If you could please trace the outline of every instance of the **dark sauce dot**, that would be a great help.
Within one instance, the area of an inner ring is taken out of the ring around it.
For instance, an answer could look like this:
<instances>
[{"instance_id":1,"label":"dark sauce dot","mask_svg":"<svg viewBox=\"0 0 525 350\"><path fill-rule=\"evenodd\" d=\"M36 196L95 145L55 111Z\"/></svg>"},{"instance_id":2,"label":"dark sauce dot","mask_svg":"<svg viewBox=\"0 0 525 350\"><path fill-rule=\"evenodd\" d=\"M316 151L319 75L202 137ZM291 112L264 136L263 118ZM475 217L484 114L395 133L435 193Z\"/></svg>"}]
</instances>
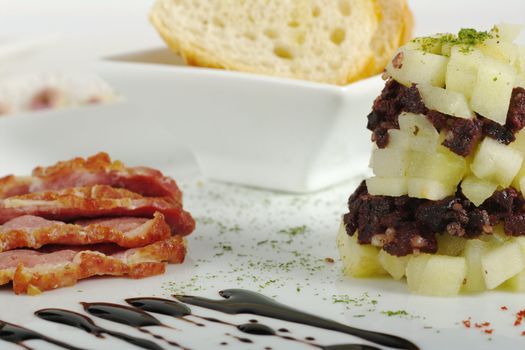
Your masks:
<instances>
[{"instance_id":1,"label":"dark sauce dot","mask_svg":"<svg viewBox=\"0 0 525 350\"><path fill-rule=\"evenodd\" d=\"M201 323L197 323L195 324L199 327L205 327L205 324Z\"/></svg>"},{"instance_id":2,"label":"dark sauce dot","mask_svg":"<svg viewBox=\"0 0 525 350\"><path fill-rule=\"evenodd\" d=\"M249 322L252 323L258 323L258 320L254 319L250 319Z\"/></svg>"},{"instance_id":3,"label":"dark sauce dot","mask_svg":"<svg viewBox=\"0 0 525 350\"><path fill-rule=\"evenodd\" d=\"M39 318L53 322L65 324L85 331L98 336L103 333L107 334L142 348L152 350L162 350L163 348L152 341L142 338L135 337L122 333L113 331L96 325L93 320L86 316L71 311L59 309L45 309L34 312ZM59 344L56 340L52 343L67 349L80 349L76 347L67 347L70 345L64 344ZM140 331L147 334L152 334L151 332L140 327L135 327ZM5 330L5 325L1 330ZM32 337L33 340L38 338ZM24 334L28 334L26 330ZM52 341L44 339L49 342Z\"/></svg>"},{"instance_id":4,"label":"dark sauce dot","mask_svg":"<svg viewBox=\"0 0 525 350\"><path fill-rule=\"evenodd\" d=\"M285 328L281 328L277 330L280 332L287 333L289 333L289 330Z\"/></svg>"},{"instance_id":5,"label":"dark sauce dot","mask_svg":"<svg viewBox=\"0 0 525 350\"><path fill-rule=\"evenodd\" d=\"M245 333L259 335L275 335L275 330L270 327L263 324L255 323L245 323L247 324L243 324L236 326L238 327L236 328Z\"/></svg>"},{"instance_id":6,"label":"dark sauce dot","mask_svg":"<svg viewBox=\"0 0 525 350\"><path fill-rule=\"evenodd\" d=\"M240 338L236 338L240 341L244 343L253 343L253 341L251 339L239 337Z\"/></svg>"},{"instance_id":7,"label":"dark sauce dot","mask_svg":"<svg viewBox=\"0 0 525 350\"><path fill-rule=\"evenodd\" d=\"M309 341L313 341L316 339L313 337L309 336L305 338L305 339Z\"/></svg>"},{"instance_id":8,"label":"dark sauce dot","mask_svg":"<svg viewBox=\"0 0 525 350\"><path fill-rule=\"evenodd\" d=\"M229 344L226 342L221 342L220 345L225 346Z\"/></svg>"},{"instance_id":9,"label":"dark sauce dot","mask_svg":"<svg viewBox=\"0 0 525 350\"><path fill-rule=\"evenodd\" d=\"M264 350L272 350L272 348L270 347L265 347Z\"/></svg>"}]
</instances>

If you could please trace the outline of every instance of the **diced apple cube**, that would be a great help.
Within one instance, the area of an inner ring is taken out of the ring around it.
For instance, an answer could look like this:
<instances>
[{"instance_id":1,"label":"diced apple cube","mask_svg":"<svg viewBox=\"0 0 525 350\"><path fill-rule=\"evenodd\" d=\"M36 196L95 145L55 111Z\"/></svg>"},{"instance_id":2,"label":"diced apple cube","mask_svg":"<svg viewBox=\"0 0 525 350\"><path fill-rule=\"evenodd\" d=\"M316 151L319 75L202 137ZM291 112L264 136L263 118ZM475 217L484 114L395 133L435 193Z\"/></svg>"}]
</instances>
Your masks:
<instances>
[{"instance_id":1,"label":"diced apple cube","mask_svg":"<svg viewBox=\"0 0 525 350\"><path fill-rule=\"evenodd\" d=\"M407 282L408 286L411 291L417 292L421 284L422 280L425 276L425 270L427 265L429 261L432 256L431 254L420 254L411 256L407 265L406 269L405 274L407 278Z\"/></svg>"},{"instance_id":2,"label":"diced apple cube","mask_svg":"<svg viewBox=\"0 0 525 350\"><path fill-rule=\"evenodd\" d=\"M408 134L408 135L419 136L438 137L438 133L434 126L428 119L425 115L404 112L399 115L398 121L399 121L400 130Z\"/></svg>"},{"instance_id":3,"label":"diced apple cube","mask_svg":"<svg viewBox=\"0 0 525 350\"><path fill-rule=\"evenodd\" d=\"M521 166L523 158L522 153L509 146L504 145L490 138L486 137L481 143L474 157L471 167L472 172L479 178L493 182L504 187L508 187L518 172Z\"/></svg>"},{"instance_id":4,"label":"diced apple cube","mask_svg":"<svg viewBox=\"0 0 525 350\"><path fill-rule=\"evenodd\" d=\"M514 44L510 42L505 42L498 39L489 39L484 42L484 44L479 46L480 51L485 55L489 57L493 58L501 62L509 65L514 66L519 58L519 52L518 45Z\"/></svg>"},{"instance_id":5,"label":"diced apple cube","mask_svg":"<svg viewBox=\"0 0 525 350\"><path fill-rule=\"evenodd\" d=\"M435 54L442 55L442 49L443 41L439 40L440 36L438 33L438 35L430 36L432 38L439 39L437 40L426 40L426 38L416 38L403 46L403 49L412 50L419 50L430 53Z\"/></svg>"},{"instance_id":6,"label":"diced apple cube","mask_svg":"<svg viewBox=\"0 0 525 350\"><path fill-rule=\"evenodd\" d=\"M525 292L525 270L523 270L505 282L505 287L511 291L520 292ZM520 245L523 254L525 255L525 236L521 236L519 237L513 237L512 240Z\"/></svg>"},{"instance_id":7,"label":"diced apple cube","mask_svg":"<svg viewBox=\"0 0 525 350\"><path fill-rule=\"evenodd\" d=\"M428 154L431 153L435 152L436 149L439 145L439 136L438 138L430 137L426 137L422 135L416 137L412 137L410 141L410 149L414 151L425 152Z\"/></svg>"},{"instance_id":8,"label":"diced apple cube","mask_svg":"<svg viewBox=\"0 0 525 350\"><path fill-rule=\"evenodd\" d=\"M490 248L490 244L479 239L470 239L466 240L465 247L463 251L463 255L466 259L467 265L466 282L463 287L463 290L470 292L480 292L486 290L484 275L481 264L481 257L484 252Z\"/></svg>"},{"instance_id":9,"label":"diced apple cube","mask_svg":"<svg viewBox=\"0 0 525 350\"><path fill-rule=\"evenodd\" d=\"M406 48L402 48L394 55L394 59L387 65L386 71L393 79L406 86L411 86L413 83L418 84L422 83L442 87L444 86L445 82L446 67L448 62L448 57L443 56L418 50L414 50Z\"/></svg>"},{"instance_id":10,"label":"diced apple cube","mask_svg":"<svg viewBox=\"0 0 525 350\"><path fill-rule=\"evenodd\" d=\"M521 130L515 134L515 141L509 144L509 146L521 152L521 153L525 153L525 129L523 129Z\"/></svg>"},{"instance_id":11,"label":"diced apple cube","mask_svg":"<svg viewBox=\"0 0 525 350\"><path fill-rule=\"evenodd\" d=\"M445 114L467 119L471 119L475 116L466 98L462 93L438 87L432 87L434 86L419 84L418 88L422 98L427 108L438 111Z\"/></svg>"},{"instance_id":12,"label":"diced apple cube","mask_svg":"<svg viewBox=\"0 0 525 350\"><path fill-rule=\"evenodd\" d=\"M525 292L525 270L523 270L517 274L506 281L503 285L505 289L515 292Z\"/></svg>"},{"instance_id":13,"label":"diced apple cube","mask_svg":"<svg viewBox=\"0 0 525 350\"><path fill-rule=\"evenodd\" d=\"M516 78L515 87L520 87L525 88L525 72L518 74Z\"/></svg>"},{"instance_id":14,"label":"diced apple cube","mask_svg":"<svg viewBox=\"0 0 525 350\"><path fill-rule=\"evenodd\" d=\"M459 256L463 251L467 241L464 237L453 236L447 233L443 234L437 235L438 249L437 254L441 255L452 256Z\"/></svg>"},{"instance_id":15,"label":"diced apple cube","mask_svg":"<svg viewBox=\"0 0 525 350\"><path fill-rule=\"evenodd\" d=\"M406 132L396 129L392 129L388 130L389 139L388 140L388 144L387 148L392 149L398 149L407 150L410 146L410 134L409 136Z\"/></svg>"},{"instance_id":16,"label":"diced apple cube","mask_svg":"<svg viewBox=\"0 0 525 350\"><path fill-rule=\"evenodd\" d=\"M525 268L525 261L520 244L516 242L506 242L502 246L490 249L483 253L481 259L481 264L487 289L494 289L510 278L517 274Z\"/></svg>"},{"instance_id":17,"label":"diced apple cube","mask_svg":"<svg viewBox=\"0 0 525 350\"><path fill-rule=\"evenodd\" d=\"M477 79L478 67L480 65L484 58L483 54L478 50L474 49L466 51L461 49L458 45L451 48L451 57L447 66L446 79L446 89L449 90L458 92L463 94L467 99L471 99L472 92Z\"/></svg>"},{"instance_id":18,"label":"diced apple cube","mask_svg":"<svg viewBox=\"0 0 525 350\"><path fill-rule=\"evenodd\" d=\"M517 68L520 73L520 77L523 77L523 75L525 72L525 46L520 46L519 50L520 54L519 58L517 62L518 67ZM524 86L522 85L517 85L520 86ZM522 79L523 78L519 79L522 80Z\"/></svg>"},{"instance_id":19,"label":"diced apple cube","mask_svg":"<svg viewBox=\"0 0 525 350\"><path fill-rule=\"evenodd\" d=\"M525 236L519 236L517 237L512 237L511 241L518 243L520 246L525 257Z\"/></svg>"},{"instance_id":20,"label":"diced apple cube","mask_svg":"<svg viewBox=\"0 0 525 350\"><path fill-rule=\"evenodd\" d=\"M525 166L524 162L523 162L520 169L512 181L511 186L523 193L525 189Z\"/></svg>"},{"instance_id":21,"label":"diced apple cube","mask_svg":"<svg viewBox=\"0 0 525 350\"><path fill-rule=\"evenodd\" d=\"M523 190L521 189L525 189L525 176L522 176L520 179L519 183L518 190L522 192Z\"/></svg>"},{"instance_id":22,"label":"diced apple cube","mask_svg":"<svg viewBox=\"0 0 525 350\"><path fill-rule=\"evenodd\" d=\"M407 151L398 149L383 148L385 149L373 149L370 164L375 175L381 177L403 177L405 176L409 161L409 155Z\"/></svg>"},{"instance_id":23,"label":"diced apple cube","mask_svg":"<svg viewBox=\"0 0 525 350\"><path fill-rule=\"evenodd\" d=\"M515 68L509 65L493 59L486 58L482 64L478 68L477 79L473 89L471 100L471 105L473 110L481 115L502 125L505 124L511 96L517 73Z\"/></svg>"},{"instance_id":24,"label":"diced apple cube","mask_svg":"<svg viewBox=\"0 0 525 350\"><path fill-rule=\"evenodd\" d=\"M410 155L410 160L407 171L407 177L412 178L420 178L436 180L450 186L457 186L465 174L467 169L465 159L447 150L446 153L426 153L413 151Z\"/></svg>"},{"instance_id":25,"label":"diced apple cube","mask_svg":"<svg viewBox=\"0 0 525 350\"><path fill-rule=\"evenodd\" d=\"M439 200L454 194L456 190L456 186L451 186L439 181L429 179L415 178L408 178L407 182L408 184L408 196L414 198L419 198L433 200Z\"/></svg>"},{"instance_id":26,"label":"diced apple cube","mask_svg":"<svg viewBox=\"0 0 525 350\"><path fill-rule=\"evenodd\" d=\"M519 170L512 181L511 186L520 191L524 193L525 187L525 162L522 162L521 166ZM516 134L516 140L509 145L509 146L525 155L525 129Z\"/></svg>"},{"instance_id":27,"label":"diced apple cube","mask_svg":"<svg viewBox=\"0 0 525 350\"><path fill-rule=\"evenodd\" d=\"M491 196L497 188L498 185L492 182L486 180L482 180L472 175L464 178L461 184L461 189L466 198L470 200L475 206L480 206L485 200Z\"/></svg>"},{"instance_id":28,"label":"diced apple cube","mask_svg":"<svg viewBox=\"0 0 525 350\"><path fill-rule=\"evenodd\" d=\"M502 23L495 26L493 30L491 31L495 39L499 39L500 41L512 43L519 35L523 29L523 25L514 24L506 23Z\"/></svg>"},{"instance_id":29,"label":"diced apple cube","mask_svg":"<svg viewBox=\"0 0 525 350\"><path fill-rule=\"evenodd\" d=\"M491 235L488 235L488 237L484 237L491 245L495 246L499 246L510 241L515 241L512 237L506 234L504 228L504 223L501 222L493 226L493 231Z\"/></svg>"},{"instance_id":30,"label":"diced apple cube","mask_svg":"<svg viewBox=\"0 0 525 350\"><path fill-rule=\"evenodd\" d=\"M515 177L510 185L522 193L524 189L525 191L525 164L522 164L521 168L520 169Z\"/></svg>"},{"instance_id":31,"label":"diced apple cube","mask_svg":"<svg viewBox=\"0 0 525 350\"><path fill-rule=\"evenodd\" d=\"M388 178L376 177L372 177L368 179L367 178L366 183L369 194L373 195L396 196L400 196L408 194L407 179L403 177L404 178Z\"/></svg>"},{"instance_id":32,"label":"diced apple cube","mask_svg":"<svg viewBox=\"0 0 525 350\"><path fill-rule=\"evenodd\" d=\"M408 135L409 139L409 145L412 150L433 153L436 149L439 143L439 134L433 125L424 114L401 113L398 120L399 120L400 130Z\"/></svg>"},{"instance_id":33,"label":"diced apple cube","mask_svg":"<svg viewBox=\"0 0 525 350\"><path fill-rule=\"evenodd\" d=\"M451 53L451 51L454 46L449 43L443 43L441 49L441 55L445 56L450 57Z\"/></svg>"},{"instance_id":34,"label":"diced apple cube","mask_svg":"<svg viewBox=\"0 0 525 350\"><path fill-rule=\"evenodd\" d=\"M406 273L408 286L411 291L420 294L438 296L452 296L458 294L465 278L466 272L466 262L464 257L454 257L439 255L422 254L420 255L411 257L407 265Z\"/></svg>"},{"instance_id":35,"label":"diced apple cube","mask_svg":"<svg viewBox=\"0 0 525 350\"><path fill-rule=\"evenodd\" d=\"M352 236L347 235L343 222L340 227L336 242L343 264L343 270L344 274L354 277L367 277L387 274L386 272L379 263L377 257L379 252L379 248L369 245L362 245L357 242L357 232Z\"/></svg>"},{"instance_id":36,"label":"diced apple cube","mask_svg":"<svg viewBox=\"0 0 525 350\"><path fill-rule=\"evenodd\" d=\"M378 260L381 265L394 279L399 280L405 276L406 267L411 256L412 255L403 256L399 256L401 257L391 255L384 250L380 250L378 256Z\"/></svg>"}]
</instances>

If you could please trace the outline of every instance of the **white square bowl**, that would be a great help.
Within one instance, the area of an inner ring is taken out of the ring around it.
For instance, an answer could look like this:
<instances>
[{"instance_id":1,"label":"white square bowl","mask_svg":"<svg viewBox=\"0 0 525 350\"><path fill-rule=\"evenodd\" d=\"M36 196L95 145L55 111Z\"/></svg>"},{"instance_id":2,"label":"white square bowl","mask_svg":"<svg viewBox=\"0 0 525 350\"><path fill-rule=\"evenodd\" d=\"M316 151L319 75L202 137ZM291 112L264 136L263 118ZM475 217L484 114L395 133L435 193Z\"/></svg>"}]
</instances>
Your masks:
<instances>
[{"instance_id":1,"label":"white square bowl","mask_svg":"<svg viewBox=\"0 0 525 350\"><path fill-rule=\"evenodd\" d=\"M369 78L343 87L302 81L220 70L184 66L178 58L165 48L115 56L101 62L97 72L130 103L153 121L158 121L180 144L187 145L193 152L204 175L212 179L270 189L292 192L310 192L324 188L354 176L361 176L366 170L370 147L370 133L366 128L366 116L370 111L374 98L379 94L384 83L379 77Z\"/></svg>"},{"instance_id":2,"label":"white square bowl","mask_svg":"<svg viewBox=\"0 0 525 350\"><path fill-rule=\"evenodd\" d=\"M102 151L108 152L113 159L118 159L131 166L146 165L156 168L177 179L189 179L201 175L191 151L176 142L166 130L156 123L147 120L130 105L123 102L110 103L16 114L0 118L0 177L10 174L24 175L29 174L34 167L51 165L59 161L81 156L86 157Z\"/></svg>"}]
</instances>

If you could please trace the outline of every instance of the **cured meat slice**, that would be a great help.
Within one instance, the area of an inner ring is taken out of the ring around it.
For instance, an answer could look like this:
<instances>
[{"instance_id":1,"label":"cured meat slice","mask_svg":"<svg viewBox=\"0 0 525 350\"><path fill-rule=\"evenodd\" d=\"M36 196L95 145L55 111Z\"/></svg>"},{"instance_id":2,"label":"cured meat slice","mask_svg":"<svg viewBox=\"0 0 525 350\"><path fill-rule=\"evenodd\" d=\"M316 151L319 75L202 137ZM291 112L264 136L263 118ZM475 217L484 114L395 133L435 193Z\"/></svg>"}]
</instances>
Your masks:
<instances>
[{"instance_id":1,"label":"cured meat slice","mask_svg":"<svg viewBox=\"0 0 525 350\"><path fill-rule=\"evenodd\" d=\"M144 246L171 237L171 230L161 213L156 212L152 219L131 217L84 220L69 224L61 221L47 220L38 216L26 215L15 218L0 226L0 252L6 251L18 248L33 248L37 249L47 244L83 245L107 242L115 243L119 246L128 248Z\"/></svg>"},{"instance_id":2,"label":"cured meat slice","mask_svg":"<svg viewBox=\"0 0 525 350\"><path fill-rule=\"evenodd\" d=\"M34 169L31 176L15 176L11 175L0 179L0 199L34 192L55 191L73 187L82 187L98 185L108 185L113 187L124 188L144 196L159 197L164 197L175 203L182 203L182 194L175 181L169 177L164 176L160 171L145 167L126 167L121 161L112 161L107 153L100 153L85 159L80 157L65 161L49 167L38 167Z\"/></svg>"},{"instance_id":3,"label":"cured meat slice","mask_svg":"<svg viewBox=\"0 0 525 350\"><path fill-rule=\"evenodd\" d=\"M162 197L144 197L128 190L104 185L95 185L97 186L69 188L60 191L38 192L15 196L0 200L0 225L21 215L33 215L52 220L71 221L87 218L130 216L152 218L155 212L159 212L163 214L166 221L171 228L173 233L185 235L191 233L195 227L195 223L191 215L182 209L181 205L166 200Z\"/></svg>"},{"instance_id":4,"label":"cured meat slice","mask_svg":"<svg viewBox=\"0 0 525 350\"><path fill-rule=\"evenodd\" d=\"M184 237L178 236L168 238L140 248L125 249L114 246L101 245L101 246L62 248L57 247L37 251L21 249L0 253L0 285L6 284L12 281L15 294L37 294L43 291L74 285L79 280L98 275L127 276L133 278L141 278L154 275L161 274L165 271L165 262L182 263L186 253L186 245Z\"/></svg>"}]
</instances>

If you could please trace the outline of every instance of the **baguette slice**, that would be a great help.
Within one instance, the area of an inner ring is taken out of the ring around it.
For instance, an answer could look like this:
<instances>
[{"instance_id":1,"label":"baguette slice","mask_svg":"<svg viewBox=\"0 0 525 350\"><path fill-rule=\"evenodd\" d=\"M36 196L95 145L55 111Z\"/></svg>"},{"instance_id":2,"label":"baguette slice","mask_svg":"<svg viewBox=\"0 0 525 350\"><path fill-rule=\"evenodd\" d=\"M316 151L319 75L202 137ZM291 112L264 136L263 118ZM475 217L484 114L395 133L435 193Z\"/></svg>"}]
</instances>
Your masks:
<instances>
[{"instance_id":1,"label":"baguette slice","mask_svg":"<svg viewBox=\"0 0 525 350\"><path fill-rule=\"evenodd\" d=\"M375 0L252 0L202 1L196 0L157 0L150 14L151 21L170 48L182 56L188 64L209 67L308 80L342 85L358 79L371 72L380 61L373 59L371 41L377 31L380 10ZM377 46L382 46L385 39L377 38Z\"/></svg>"},{"instance_id":2,"label":"baguette slice","mask_svg":"<svg viewBox=\"0 0 525 350\"><path fill-rule=\"evenodd\" d=\"M371 47L374 54L373 61L370 65L370 71L363 71L363 77L369 76L375 74L381 73L395 52L395 50L407 42L411 37L414 22L413 17L406 0L377 0L380 10L380 20L378 28L371 41Z\"/></svg>"}]
</instances>

